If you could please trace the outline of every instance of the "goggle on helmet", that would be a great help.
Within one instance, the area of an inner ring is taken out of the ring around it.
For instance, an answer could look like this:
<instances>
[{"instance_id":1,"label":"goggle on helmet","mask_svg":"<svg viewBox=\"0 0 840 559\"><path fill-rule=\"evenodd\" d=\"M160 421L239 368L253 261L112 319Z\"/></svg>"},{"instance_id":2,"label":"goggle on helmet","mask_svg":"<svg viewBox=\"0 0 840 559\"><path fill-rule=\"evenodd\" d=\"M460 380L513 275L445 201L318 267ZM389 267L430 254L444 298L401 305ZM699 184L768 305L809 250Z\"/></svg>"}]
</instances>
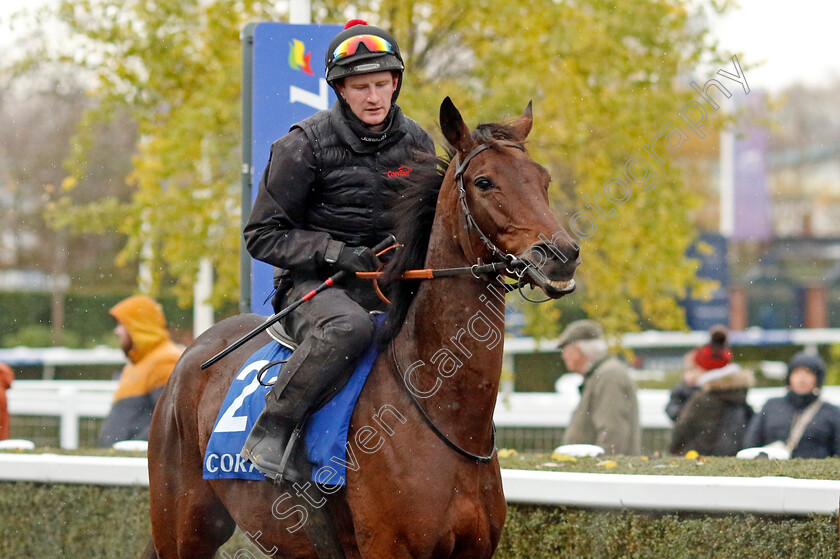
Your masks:
<instances>
[{"instance_id":1,"label":"goggle on helmet","mask_svg":"<svg viewBox=\"0 0 840 559\"><path fill-rule=\"evenodd\" d=\"M327 82L334 87L335 81L348 76L364 74L382 71L396 71L400 73L400 81L393 98L396 99L401 85L404 66L397 42L390 34L379 28L373 26L357 24L342 31L335 36L328 47L325 61Z\"/></svg>"}]
</instances>

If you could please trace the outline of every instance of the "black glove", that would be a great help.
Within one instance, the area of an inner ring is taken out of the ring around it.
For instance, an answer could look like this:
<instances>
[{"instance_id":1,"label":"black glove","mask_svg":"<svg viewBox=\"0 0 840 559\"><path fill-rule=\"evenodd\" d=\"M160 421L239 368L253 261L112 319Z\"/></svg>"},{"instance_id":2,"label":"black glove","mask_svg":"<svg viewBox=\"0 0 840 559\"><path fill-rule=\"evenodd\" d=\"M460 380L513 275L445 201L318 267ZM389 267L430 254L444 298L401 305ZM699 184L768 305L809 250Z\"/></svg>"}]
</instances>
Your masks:
<instances>
[{"instance_id":1,"label":"black glove","mask_svg":"<svg viewBox=\"0 0 840 559\"><path fill-rule=\"evenodd\" d=\"M361 246L344 246L339 253L335 263L335 267L341 270L351 273L369 271L375 271L381 264L373 250L367 247Z\"/></svg>"}]
</instances>

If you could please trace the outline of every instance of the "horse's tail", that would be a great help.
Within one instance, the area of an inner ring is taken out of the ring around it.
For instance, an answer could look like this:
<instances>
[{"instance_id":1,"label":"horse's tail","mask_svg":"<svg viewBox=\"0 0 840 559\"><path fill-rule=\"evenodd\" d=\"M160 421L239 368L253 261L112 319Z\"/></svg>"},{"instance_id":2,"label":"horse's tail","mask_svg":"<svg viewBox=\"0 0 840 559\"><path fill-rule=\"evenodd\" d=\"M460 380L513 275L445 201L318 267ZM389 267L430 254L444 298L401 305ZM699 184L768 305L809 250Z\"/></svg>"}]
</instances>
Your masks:
<instances>
[{"instance_id":1,"label":"horse's tail","mask_svg":"<svg viewBox=\"0 0 840 559\"><path fill-rule=\"evenodd\" d=\"M143 552L140 559L159 559L154 544L153 538L150 537L146 547Z\"/></svg>"}]
</instances>

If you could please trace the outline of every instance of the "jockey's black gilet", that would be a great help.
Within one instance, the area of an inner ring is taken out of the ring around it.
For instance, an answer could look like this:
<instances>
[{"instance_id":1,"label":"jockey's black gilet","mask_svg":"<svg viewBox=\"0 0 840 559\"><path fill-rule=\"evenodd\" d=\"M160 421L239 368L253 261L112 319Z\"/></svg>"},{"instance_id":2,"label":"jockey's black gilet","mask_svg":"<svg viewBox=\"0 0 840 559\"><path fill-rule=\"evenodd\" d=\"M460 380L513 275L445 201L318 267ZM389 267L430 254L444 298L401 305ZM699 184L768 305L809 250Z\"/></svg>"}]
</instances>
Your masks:
<instances>
[{"instance_id":1,"label":"jockey's black gilet","mask_svg":"<svg viewBox=\"0 0 840 559\"><path fill-rule=\"evenodd\" d=\"M282 196L257 198L251 214L251 221L244 231L249 251L256 258L290 271L293 277L326 277L333 271L324 268L322 253L329 238L353 246L362 245L372 247L393 231L393 221L386 211L399 182L396 178L411 174L411 163L417 150L434 154L434 141L415 121L403 115L398 106L394 106L389 116L390 124L383 133L370 133L379 141L367 141L360 137L360 127L351 128L340 104L336 102L330 110L323 110L294 125L285 139L278 140L272 147L272 158L295 157L294 152L299 151L298 158L315 169L306 168L306 181L287 174L272 180L270 174L271 160L259 188L271 193L274 189L307 189L305 206L294 209L298 223L284 225L280 219L274 228L267 227L280 211L291 214L292 210L283 207ZM314 159L302 152L311 149ZM288 227L289 234L277 235ZM301 200L304 193L300 192L296 200Z\"/></svg>"},{"instance_id":2,"label":"jockey's black gilet","mask_svg":"<svg viewBox=\"0 0 840 559\"><path fill-rule=\"evenodd\" d=\"M314 151L319 173L307 213L307 226L311 229L330 233L334 239L352 245L374 246L392 232L393 223L386 213L388 200L393 194L394 178L410 171L405 167L410 164L414 151L425 147L428 136L417 123L407 117L396 107L384 139L368 143L349 127L337 103L331 111L321 111L295 125L304 131Z\"/></svg>"}]
</instances>

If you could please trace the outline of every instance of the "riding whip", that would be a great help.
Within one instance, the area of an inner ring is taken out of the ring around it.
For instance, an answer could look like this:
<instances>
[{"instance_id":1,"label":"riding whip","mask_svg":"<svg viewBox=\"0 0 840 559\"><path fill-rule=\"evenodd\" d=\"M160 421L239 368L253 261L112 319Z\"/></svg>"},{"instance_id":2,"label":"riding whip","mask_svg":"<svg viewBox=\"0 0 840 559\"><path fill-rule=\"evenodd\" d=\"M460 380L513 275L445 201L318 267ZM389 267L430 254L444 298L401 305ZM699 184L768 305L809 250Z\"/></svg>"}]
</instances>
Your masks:
<instances>
[{"instance_id":1,"label":"riding whip","mask_svg":"<svg viewBox=\"0 0 840 559\"><path fill-rule=\"evenodd\" d=\"M203 370L209 367L231 353L286 316L301 305L319 293L332 286L346 277L347 272L342 270L331 276L321 284L306 294L300 299L291 304L277 313L271 316L264 322L221 351L201 365L201 369ZM394 244L396 240L393 235L389 235L388 237L376 245L372 250L377 253Z\"/></svg>"}]
</instances>

